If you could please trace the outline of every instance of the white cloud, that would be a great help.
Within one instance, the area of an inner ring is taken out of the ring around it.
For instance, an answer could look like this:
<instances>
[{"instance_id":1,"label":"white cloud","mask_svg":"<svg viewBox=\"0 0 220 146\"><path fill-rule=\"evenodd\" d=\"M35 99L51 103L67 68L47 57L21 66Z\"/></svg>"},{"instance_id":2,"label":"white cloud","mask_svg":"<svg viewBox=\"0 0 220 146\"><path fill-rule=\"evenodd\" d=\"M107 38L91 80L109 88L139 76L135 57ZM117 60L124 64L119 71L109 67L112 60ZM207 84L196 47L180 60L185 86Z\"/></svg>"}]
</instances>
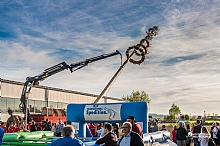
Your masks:
<instances>
[{"instance_id":1,"label":"white cloud","mask_svg":"<svg viewBox=\"0 0 220 146\"><path fill-rule=\"evenodd\" d=\"M219 95L220 77L219 73L220 55L219 47L220 27L219 28L220 21L219 17L220 3L217 1L194 1L188 2L179 0L162 3L153 1L143 4L138 3L138 1L120 2L109 3L103 2L95 5L91 0L84 4L76 1L72 2L66 1L57 4L52 1L48 0L43 5L39 2L32 3L29 10L22 1L20 4L24 10L16 11L12 11L0 17L6 20L4 24L8 24L6 31L10 29L16 34L16 38L2 39L0 49L1 59L1 77L11 80L22 81L28 76L38 74L48 67L55 65L63 61L71 63L118 50L123 54L123 60L126 60L125 53L127 47L135 45L146 35L145 32L151 25L159 25L160 28L159 35L154 38L149 49L150 53L144 64L139 65L127 64L106 95L120 98L129 94L133 91L140 90L146 91L152 100L151 107L151 112L163 113L167 113L173 102L180 106L183 112L200 114L204 111L218 113L215 108ZM89 64L90 65L71 74L67 71L55 75L42 82L41 84L84 92L100 94L108 82L120 66L120 59L118 55L110 58ZM59 48L75 52L72 54L56 53ZM19 21L13 17L16 12ZM12 24L8 18L15 20Z\"/></svg>"}]
</instances>

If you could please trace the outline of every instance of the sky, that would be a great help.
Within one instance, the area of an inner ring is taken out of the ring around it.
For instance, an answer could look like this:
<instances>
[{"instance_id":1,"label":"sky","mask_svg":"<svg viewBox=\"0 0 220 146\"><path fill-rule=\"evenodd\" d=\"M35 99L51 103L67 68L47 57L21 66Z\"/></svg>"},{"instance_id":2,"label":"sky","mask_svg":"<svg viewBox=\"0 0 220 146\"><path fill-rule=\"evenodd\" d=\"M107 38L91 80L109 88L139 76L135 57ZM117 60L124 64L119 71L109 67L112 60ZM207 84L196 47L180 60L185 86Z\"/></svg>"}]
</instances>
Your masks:
<instances>
[{"instance_id":1,"label":"sky","mask_svg":"<svg viewBox=\"0 0 220 146\"><path fill-rule=\"evenodd\" d=\"M173 103L180 107L181 113L203 115L204 111L208 114L220 114L220 46L220 0L118 0L36 0L16 0L12 1L4 0L0 0L0 78L14 81L25 82L26 77L40 74L45 69L64 61L68 64L75 63L93 57L114 52L117 50L121 52L124 62L126 58L125 52L128 47L138 44L142 38L146 37L146 31L153 26L159 26L160 30L158 34L150 42L149 53L143 63L139 65L128 63L104 96L119 98L129 95L134 91L145 91L151 100L150 107L150 113L167 114ZM66 70L50 77L39 83L41 85L94 94L99 95L121 65L120 55L119 55L92 63L87 66L72 73Z\"/></svg>"}]
</instances>

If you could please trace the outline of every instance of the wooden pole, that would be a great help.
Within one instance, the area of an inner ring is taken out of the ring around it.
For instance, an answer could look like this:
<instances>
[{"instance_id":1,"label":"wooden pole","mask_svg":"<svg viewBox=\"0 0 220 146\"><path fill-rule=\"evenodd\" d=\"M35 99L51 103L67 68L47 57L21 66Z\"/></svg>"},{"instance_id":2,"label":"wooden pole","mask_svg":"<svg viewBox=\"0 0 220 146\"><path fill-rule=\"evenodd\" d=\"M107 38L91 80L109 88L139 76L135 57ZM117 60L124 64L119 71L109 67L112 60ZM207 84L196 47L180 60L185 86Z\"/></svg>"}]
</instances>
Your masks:
<instances>
[{"instance_id":1,"label":"wooden pole","mask_svg":"<svg viewBox=\"0 0 220 146\"><path fill-rule=\"evenodd\" d=\"M120 67L118 70L111 79L103 90L99 96L94 102L94 103L98 103L99 101L109 89L112 84L117 77L121 72L125 66L134 54L134 50L131 54Z\"/></svg>"}]
</instances>

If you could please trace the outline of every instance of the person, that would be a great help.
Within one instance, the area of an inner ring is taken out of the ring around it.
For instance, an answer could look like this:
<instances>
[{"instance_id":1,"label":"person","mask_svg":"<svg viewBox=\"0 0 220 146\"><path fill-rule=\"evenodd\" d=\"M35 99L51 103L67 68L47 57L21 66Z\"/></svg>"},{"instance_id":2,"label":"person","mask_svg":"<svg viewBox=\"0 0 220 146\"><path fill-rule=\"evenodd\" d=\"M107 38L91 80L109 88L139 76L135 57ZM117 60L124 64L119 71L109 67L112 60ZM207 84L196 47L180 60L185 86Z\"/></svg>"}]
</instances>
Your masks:
<instances>
[{"instance_id":1,"label":"person","mask_svg":"<svg viewBox=\"0 0 220 146\"><path fill-rule=\"evenodd\" d=\"M54 134L55 137L56 135L56 123L52 123L52 131Z\"/></svg>"},{"instance_id":2,"label":"person","mask_svg":"<svg viewBox=\"0 0 220 146\"><path fill-rule=\"evenodd\" d=\"M99 137L103 137L105 135L104 132L104 122L103 122L101 123L100 124L100 128L101 129L97 130L97 136Z\"/></svg>"},{"instance_id":3,"label":"person","mask_svg":"<svg viewBox=\"0 0 220 146\"><path fill-rule=\"evenodd\" d=\"M199 135L201 132L201 124L200 126L201 122L202 121L198 120L196 122L196 126L194 126L194 128L192 132L193 134L193 138L194 146L200 146L200 144L198 140L199 136Z\"/></svg>"},{"instance_id":4,"label":"person","mask_svg":"<svg viewBox=\"0 0 220 146\"><path fill-rule=\"evenodd\" d=\"M207 128L203 126L200 134L199 135L198 141L200 142L200 146L208 146L209 138L210 135L207 129L205 129Z\"/></svg>"},{"instance_id":5,"label":"person","mask_svg":"<svg viewBox=\"0 0 220 146\"><path fill-rule=\"evenodd\" d=\"M43 130L41 121L40 123L37 124L37 131L42 131Z\"/></svg>"},{"instance_id":6,"label":"person","mask_svg":"<svg viewBox=\"0 0 220 146\"><path fill-rule=\"evenodd\" d=\"M130 122L132 125L132 131L138 133L139 134L141 138L143 138L143 134L141 126L139 124L135 123L135 119L134 116L128 116L127 118L127 122Z\"/></svg>"},{"instance_id":7,"label":"person","mask_svg":"<svg viewBox=\"0 0 220 146\"><path fill-rule=\"evenodd\" d=\"M30 132L32 132L37 131L37 127L35 121L30 122L32 123L30 127Z\"/></svg>"},{"instance_id":8,"label":"person","mask_svg":"<svg viewBox=\"0 0 220 146\"><path fill-rule=\"evenodd\" d=\"M176 140L176 136L177 126L175 124L172 131L172 141L177 144Z\"/></svg>"},{"instance_id":9,"label":"person","mask_svg":"<svg viewBox=\"0 0 220 146\"><path fill-rule=\"evenodd\" d=\"M72 126L68 125L64 127L63 127L61 131L63 138L60 138L56 140L52 141L52 143L48 146L84 146L83 142L82 141L75 138L73 138L74 134L74 130Z\"/></svg>"},{"instance_id":10,"label":"person","mask_svg":"<svg viewBox=\"0 0 220 146\"><path fill-rule=\"evenodd\" d=\"M4 130L4 133L8 132L7 131L5 122L2 122L1 120L0 127L1 128L5 129Z\"/></svg>"},{"instance_id":11,"label":"person","mask_svg":"<svg viewBox=\"0 0 220 146\"><path fill-rule=\"evenodd\" d=\"M61 137L62 128L64 127L64 123L63 125L62 120L60 120L59 119L58 124L56 127L56 135L57 137Z\"/></svg>"},{"instance_id":12,"label":"person","mask_svg":"<svg viewBox=\"0 0 220 146\"><path fill-rule=\"evenodd\" d=\"M219 128L219 123L217 122L216 121L215 125L212 130L213 134L212 132L213 137L212 137L216 145L219 145L219 140L217 136L217 134L219 130L220 126Z\"/></svg>"},{"instance_id":13,"label":"person","mask_svg":"<svg viewBox=\"0 0 220 146\"><path fill-rule=\"evenodd\" d=\"M72 122L68 120L67 122L66 120L66 125L71 125L72 126L74 130L74 134L75 138L78 138L78 131L73 127Z\"/></svg>"},{"instance_id":14,"label":"person","mask_svg":"<svg viewBox=\"0 0 220 146\"><path fill-rule=\"evenodd\" d=\"M118 144L117 135L115 133L111 132L112 130L112 125L108 123L107 122L104 126L104 130L105 136L100 138L96 141L96 144L105 144L105 146L118 146Z\"/></svg>"},{"instance_id":15,"label":"person","mask_svg":"<svg viewBox=\"0 0 220 146\"><path fill-rule=\"evenodd\" d=\"M191 131L193 131L195 126L196 125L192 124L191 129Z\"/></svg>"},{"instance_id":16,"label":"person","mask_svg":"<svg viewBox=\"0 0 220 146\"><path fill-rule=\"evenodd\" d=\"M47 123L44 128L43 131L52 131L52 122L51 121L47 121Z\"/></svg>"},{"instance_id":17,"label":"person","mask_svg":"<svg viewBox=\"0 0 220 146\"><path fill-rule=\"evenodd\" d=\"M158 122L156 121L155 120L154 125L152 129L152 132L157 132L159 128L158 127Z\"/></svg>"},{"instance_id":18,"label":"person","mask_svg":"<svg viewBox=\"0 0 220 146\"><path fill-rule=\"evenodd\" d=\"M114 132L117 136L118 138L119 136L119 130L118 132L119 128L119 127L117 123L113 123L112 125L113 129L113 134Z\"/></svg>"},{"instance_id":19,"label":"person","mask_svg":"<svg viewBox=\"0 0 220 146\"><path fill-rule=\"evenodd\" d=\"M148 133L151 133L153 128L151 122L148 122Z\"/></svg>"},{"instance_id":20,"label":"person","mask_svg":"<svg viewBox=\"0 0 220 146\"><path fill-rule=\"evenodd\" d=\"M166 126L164 125L162 125L162 129L159 131L167 131Z\"/></svg>"},{"instance_id":21,"label":"person","mask_svg":"<svg viewBox=\"0 0 220 146\"><path fill-rule=\"evenodd\" d=\"M186 146L190 146L191 142L191 138L193 138L189 136L191 131L190 126L189 124L186 124L187 137L186 140Z\"/></svg>"},{"instance_id":22,"label":"person","mask_svg":"<svg viewBox=\"0 0 220 146\"><path fill-rule=\"evenodd\" d=\"M89 123L88 126L93 137L97 136L96 135L96 131L97 131L96 127L93 123Z\"/></svg>"},{"instance_id":23,"label":"person","mask_svg":"<svg viewBox=\"0 0 220 146\"><path fill-rule=\"evenodd\" d=\"M46 119L45 124L45 126L48 125L49 121L50 120Z\"/></svg>"},{"instance_id":24,"label":"person","mask_svg":"<svg viewBox=\"0 0 220 146\"><path fill-rule=\"evenodd\" d=\"M2 128L0 128L0 146L2 145L2 141L4 134L4 129Z\"/></svg>"},{"instance_id":25,"label":"person","mask_svg":"<svg viewBox=\"0 0 220 146\"><path fill-rule=\"evenodd\" d=\"M188 134L185 128L183 126L185 125L181 122L179 122L179 128L177 129L176 136L177 145L180 146L186 146L186 142L185 144L187 134Z\"/></svg>"},{"instance_id":26,"label":"person","mask_svg":"<svg viewBox=\"0 0 220 146\"><path fill-rule=\"evenodd\" d=\"M19 130L19 129L13 122L9 125L8 132L9 133L18 132Z\"/></svg>"},{"instance_id":27,"label":"person","mask_svg":"<svg viewBox=\"0 0 220 146\"><path fill-rule=\"evenodd\" d=\"M19 132L31 132L25 128L24 123L20 122L22 123L19 123Z\"/></svg>"},{"instance_id":28,"label":"person","mask_svg":"<svg viewBox=\"0 0 220 146\"><path fill-rule=\"evenodd\" d=\"M136 134L138 133L132 131L132 124L129 122L124 122L121 128L123 129L123 135L119 142L119 146L144 146L143 140L142 139L139 134Z\"/></svg>"},{"instance_id":29,"label":"person","mask_svg":"<svg viewBox=\"0 0 220 146\"><path fill-rule=\"evenodd\" d=\"M10 116L7 120L6 125L6 129L10 129L9 128L12 122L13 123L14 123L15 126L18 126L19 122L16 116L13 115L13 109L12 111L9 107L8 109L8 113Z\"/></svg>"}]
</instances>

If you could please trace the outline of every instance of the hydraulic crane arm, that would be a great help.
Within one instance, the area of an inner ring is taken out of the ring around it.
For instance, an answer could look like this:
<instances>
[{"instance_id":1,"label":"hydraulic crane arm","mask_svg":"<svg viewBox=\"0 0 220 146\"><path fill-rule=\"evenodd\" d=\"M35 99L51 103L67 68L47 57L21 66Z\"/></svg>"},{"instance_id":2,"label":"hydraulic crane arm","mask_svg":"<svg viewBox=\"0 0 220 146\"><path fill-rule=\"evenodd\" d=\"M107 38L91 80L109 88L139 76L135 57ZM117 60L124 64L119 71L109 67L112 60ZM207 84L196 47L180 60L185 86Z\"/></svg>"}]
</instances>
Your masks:
<instances>
[{"instance_id":1,"label":"hydraulic crane arm","mask_svg":"<svg viewBox=\"0 0 220 146\"><path fill-rule=\"evenodd\" d=\"M122 56L120 52L117 50L115 52L107 54L102 54L102 55L87 59L83 61L82 61L72 64L71 63L69 67L71 72L75 72L73 71L77 70L89 64L90 63L103 59L107 58L112 56L119 55L121 56L121 60L122 60ZM77 69L73 70L73 68L75 68ZM79 67L77 68L75 67Z\"/></svg>"},{"instance_id":2,"label":"hydraulic crane arm","mask_svg":"<svg viewBox=\"0 0 220 146\"><path fill-rule=\"evenodd\" d=\"M117 49L115 52L107 54L103 54L99 56L87 59L86 60L75 63L69 65L64 62L62 62L49 68L45 69L43 73L40 74L33 77L27 77L25 82L24 85L22 92L21 99L20 98L21 103L20 103L19 107L23 113L27 116L26 119L29 122L31 120L29 111L27 107L27 93L30 93L30 91L33 85L38 85L40 80L41 81L42 81L48 77L65 70L68 69L72 72L71 73L79 69L84 67L90 63L103 59L117 55L120 55L122 61L122 56L120 52ZM27 91L27 89L29 85L29 89Z\"/></svg>"}]
</instances>

